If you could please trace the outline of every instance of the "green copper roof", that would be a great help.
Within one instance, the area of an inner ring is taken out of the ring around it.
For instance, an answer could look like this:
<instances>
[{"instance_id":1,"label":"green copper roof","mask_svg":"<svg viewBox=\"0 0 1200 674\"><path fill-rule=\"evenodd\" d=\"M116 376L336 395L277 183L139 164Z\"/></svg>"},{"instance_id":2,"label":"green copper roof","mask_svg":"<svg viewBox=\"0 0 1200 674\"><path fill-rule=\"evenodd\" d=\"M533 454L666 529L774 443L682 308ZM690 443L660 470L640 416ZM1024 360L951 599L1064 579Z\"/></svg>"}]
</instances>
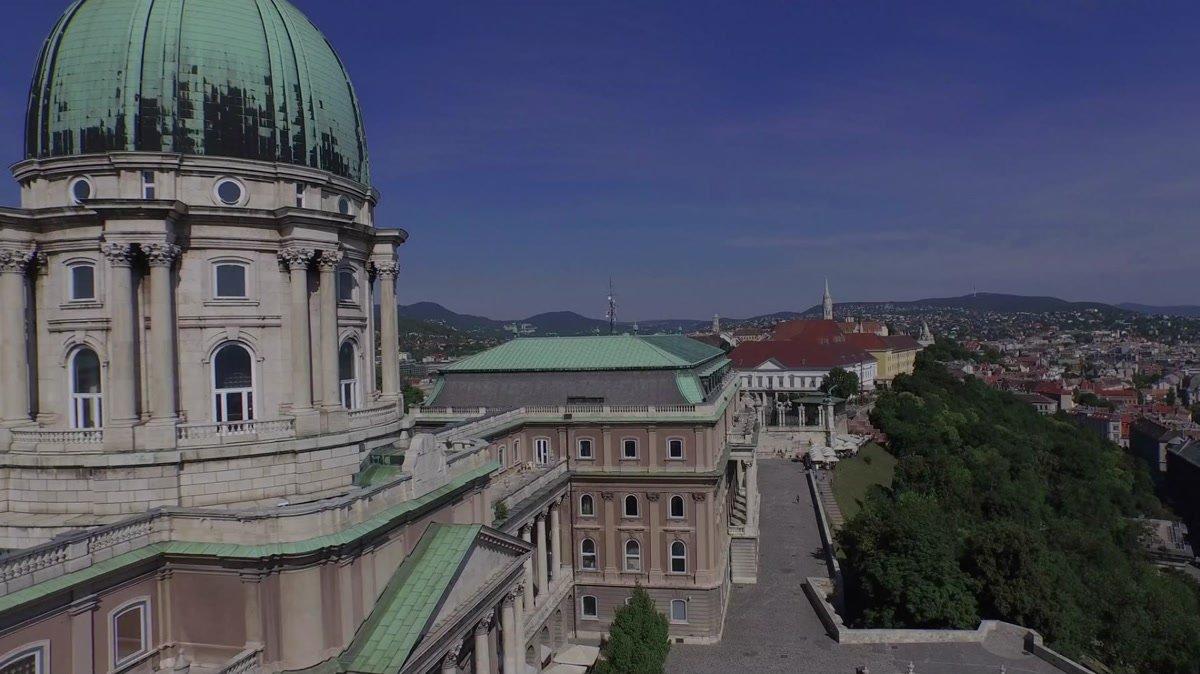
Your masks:
<instances>
[{"instance_id":1,"label":"green copper roof","mask_svg":"<svg viewBox=\"0 0 1200 674\"><path fill-rule=\"evenodd\" d=\"M390 674L400 669L421 637L427 629L451 584L457 576L481 528L477 525L447 525L434 523L430 526L414 550L397 569L364 625L357 634L341 660L348 671L375 674Z\"/></svg>"},{"instance_id":2,"label":"green copper roof","mask_svg":"<svg viewBox=\"0 0 1200 674\"><path fill-rule=\"evenodd\" d=\"M316 168L369 185L370 178L365 139L358 102L341 61L319 30L287 0L76 0L56 23L43 48L32 82L27 115L26 155L30 158L67 156L115 151L146 151L229 157L297 164Z\"/></svg>"},{"instance_id":3,"label":"green copper roof","mask_svg":"<svg viewBox=\"0 0 1200 674\"><path fill-rule=\"evenodd\" d=\"M642 336L621 335L613 336L557 337L516 339L444 368L449 372L580 371L648 369L680 369L693 367L716 357L723 356L723 351L683 336Z\"/></svg>"},{"instance_id":4,"label":"green copper roof","mask_svg":"<svg viewBox=\"0 0 1200 674\"><path fill-rule=\"evenodd\" d=\"M681 394L689 404L699 404L704 402L704 394L698 378L694 375L686 374L678 374L676 377L676 383Z\"/></svg>"}]
</instances>

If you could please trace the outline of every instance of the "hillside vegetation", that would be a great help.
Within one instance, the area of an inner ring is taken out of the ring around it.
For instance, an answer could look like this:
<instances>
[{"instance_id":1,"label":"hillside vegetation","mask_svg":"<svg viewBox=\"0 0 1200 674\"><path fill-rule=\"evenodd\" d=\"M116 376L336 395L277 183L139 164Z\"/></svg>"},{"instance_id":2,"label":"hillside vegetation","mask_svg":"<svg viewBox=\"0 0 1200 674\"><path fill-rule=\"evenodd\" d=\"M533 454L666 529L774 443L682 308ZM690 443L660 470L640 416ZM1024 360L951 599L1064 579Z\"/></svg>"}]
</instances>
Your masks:
<instances>
[{"instance_id":1,"label":"hillside vegetation","mask_svg":"<svg viewBox=\"0 0 1200 674\"><path fill-rule=\"evenodd\" d=\"M982 618L1002 619L1039 630L1053 646L1071 657L1093 657L1118 672L1194 672L1200 664L1200 586L1182 575L1158 569L1146 561L1137 542L1140 527L1131 517L1162 514L1147 477L1119 448L1060 419L1044 417L1006 393L995 391L972 379L960 383L932 358L922 357L914 376L897 378L893 390L881 396L871 420L891 438L891 450L898 460L892 488L874 488L861 511L838 535L845 554L847 609L851 622L861 626L887 627L974 628Z\"/></svg>"}]
</instances>

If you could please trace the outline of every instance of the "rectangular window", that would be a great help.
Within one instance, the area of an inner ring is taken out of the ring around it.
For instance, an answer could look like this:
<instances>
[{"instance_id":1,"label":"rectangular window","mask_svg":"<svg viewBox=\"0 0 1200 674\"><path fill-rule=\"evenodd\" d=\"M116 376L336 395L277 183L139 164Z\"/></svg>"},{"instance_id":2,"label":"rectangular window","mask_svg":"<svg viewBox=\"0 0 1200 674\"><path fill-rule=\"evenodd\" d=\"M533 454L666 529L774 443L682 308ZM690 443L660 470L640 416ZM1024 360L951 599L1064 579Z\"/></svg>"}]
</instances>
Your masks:
<instances>
[{"instance_id":1,"label":"rectangular window","mask_svg":"<svg viewBox=\"0 0 1200 674\"><path fill-rule=\"evenodd\" d=\"M592 596L583 596L581 602L581 614L583 618L594 619L598 618L598 603L596 597Z\"/></svg>"},{"instance_id":2,"label":"rectangular window","mask_svg":"<svg viewBox=\"0 0 1200 674\"><path fill-rule=\"evenodd\" d=\"M681 460L684 458L684 444L682 439L674 438L668 440L668 459Z\"/></svg>"},{"instance_id":3,"label":"rectangular window","mask_svg":"<svg viewBox=\"0 0 1200 674\"><path fill-rule=\"evenodd\" d=\"M215 297L223 299L243 299L247 297L247 269L244 264L216 264L215 271Z\"/></svg>"},{"instance_id":4,"label":"rectangular window","mask_svg":"<svg viewBox=\"0 0 1200 674\"><path fill-rule=\"evenodd\" d=\"M156 199L156 176L154 172L150 171L143 171L141 174L142 178L143 194L143 199L152 200Z\"/></svg>"},{"instance_id":5,"label":"rectangular window","mask_svg":"<svg viewBox=\"0 0 1200 674\"><path fill-rule=\"evenodd\" d=\"M539 438L535 440L535 455L537 464L544 466L549 462L550 448L549 438Z\"/></svg>"},{"instance_id":6,"label":"rectangular window","mask_svg":"<svg viewBox=\"0 0 1200 674\"><path fill-rule=\"evenodd\" d=\"M581 459L593 459L593 441L589 438L578 439L577 449L578 447L577 456Z\"/></svg>"},{"instance_id":7,"label":"rectangular window","mask_svg":"<svg viewBox=\"0 0 1200 674\"><path fill-rule=\"evenodd\" d=\"M637 459L637 441L634 439L627 439L622 442L623 449L622 458L627 459Z\"/></svg>"},{"instance_id":8,"label":"rectangular window","mask_svg":"<svg viewBox=\"0 0 1200 674\"><path fill-rule=\"evenodd\" d=\"M95 267L90 264L79 264L70 267L70 299L78 301L87 300L92 300L96 299L95 282Z\"/></svg>"},{"instance_id":9,"label":"rectangular window","mask_svg":"<svg viewBox=\"0 0 1200 674\"><path fill-rule=\"evenodd\" d=\"M356 300L358 284L354 271L346 269L342 269L338 275L338 300L342 302L353 302Z\"/></svg>"},{"instance_id":10,"label":"rectangular window","mask_svg":"<svg viewBox=\"0 0 1200 674\"><path fill-rule=\"evenodd\" d=\"M302 183L296 183L296 208L305 208L306 185Z\"/></svg>"}]
</instances>

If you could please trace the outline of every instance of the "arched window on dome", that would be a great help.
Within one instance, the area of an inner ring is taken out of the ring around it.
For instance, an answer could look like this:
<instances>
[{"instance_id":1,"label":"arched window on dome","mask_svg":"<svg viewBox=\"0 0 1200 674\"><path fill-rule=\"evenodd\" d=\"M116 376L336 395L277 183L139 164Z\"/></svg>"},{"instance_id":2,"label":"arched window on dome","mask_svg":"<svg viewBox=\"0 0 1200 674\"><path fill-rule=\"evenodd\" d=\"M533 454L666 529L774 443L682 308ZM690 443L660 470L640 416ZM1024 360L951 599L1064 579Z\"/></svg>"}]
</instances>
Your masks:
<instances>
[{"instance_id":1,"label":"arched window on dome","mask_svg":"<svg viewBox=\"0 0 1200 674\"><path fill-rule=\"evenodd\" d=\"M341 346L339 352L339 382L342 406L348 409L357 409L360 405L357 350L353 341L347 340Z\"/></svg>"},{"instance_id":2,"label":"arched window on dome","mask_svg":"<svg viewBox=\"0 0 1200 674\"><path fill-rule=\"evenodd\" d=\"M71 427L77 429L94 429L101 428L103 424L103 405L101 379L101 368L98 356L91 348L83 347L73 353L70 360L70 401L71 405L70 416Z\"/></svg>"},{"instance_id":3,"label":"arched window on dome","mask_svg":"<svg viewBox=\"0 0 1200 674\"><path fill-rule=\"evenodd\" d=\"M214 420L219 423L228 425L223 431L236 433L248 430L241 422L251 421L255 419L255 402L253 358L251 352L241 343L228 343L216 350L212 368L214 404Z\"/></svg>"}]
</instances>

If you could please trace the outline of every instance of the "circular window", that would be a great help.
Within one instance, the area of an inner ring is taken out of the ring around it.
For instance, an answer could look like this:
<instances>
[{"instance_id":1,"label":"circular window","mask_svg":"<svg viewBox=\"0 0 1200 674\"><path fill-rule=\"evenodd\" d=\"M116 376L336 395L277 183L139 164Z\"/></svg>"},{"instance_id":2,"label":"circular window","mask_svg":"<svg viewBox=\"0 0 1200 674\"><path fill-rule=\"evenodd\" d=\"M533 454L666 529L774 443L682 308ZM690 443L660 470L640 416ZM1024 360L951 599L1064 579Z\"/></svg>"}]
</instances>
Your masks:
<instances>
[{"instance_id":1,"label":"circular window","mask_svg":"<svg viewBox=\"0 0 1200 674\"><path fill-rule=\"evenodd\" d=\"M90 182L87 178L80 177L75 179L70 183L69 190L71 199L74 204L80 204L92 198L93 192L92 186Z\"/></svg>"},{"instance_id":2,"label":"circular window","mask_svg":"<svg viewBox=\"0 0 1200 674\"><path fill-rule=\"evenodd\" d=\"M238 181L231 179L221 179L216 185L215 192L217 197L221 203L232 206L237 205L242 201L244 194L244 189Z\"/></svg>"},{"instance_id":3,"label":"circular window","mask_svg":"<svg viewBox=\"0 0 1200 674\"><path fill-rule=\"evenodd\" d=\"M345 197L341 197L338 201L338 209L340 214L345 215L350 215L352 206L350 200Z\"/></svg>"}]
</instances>

